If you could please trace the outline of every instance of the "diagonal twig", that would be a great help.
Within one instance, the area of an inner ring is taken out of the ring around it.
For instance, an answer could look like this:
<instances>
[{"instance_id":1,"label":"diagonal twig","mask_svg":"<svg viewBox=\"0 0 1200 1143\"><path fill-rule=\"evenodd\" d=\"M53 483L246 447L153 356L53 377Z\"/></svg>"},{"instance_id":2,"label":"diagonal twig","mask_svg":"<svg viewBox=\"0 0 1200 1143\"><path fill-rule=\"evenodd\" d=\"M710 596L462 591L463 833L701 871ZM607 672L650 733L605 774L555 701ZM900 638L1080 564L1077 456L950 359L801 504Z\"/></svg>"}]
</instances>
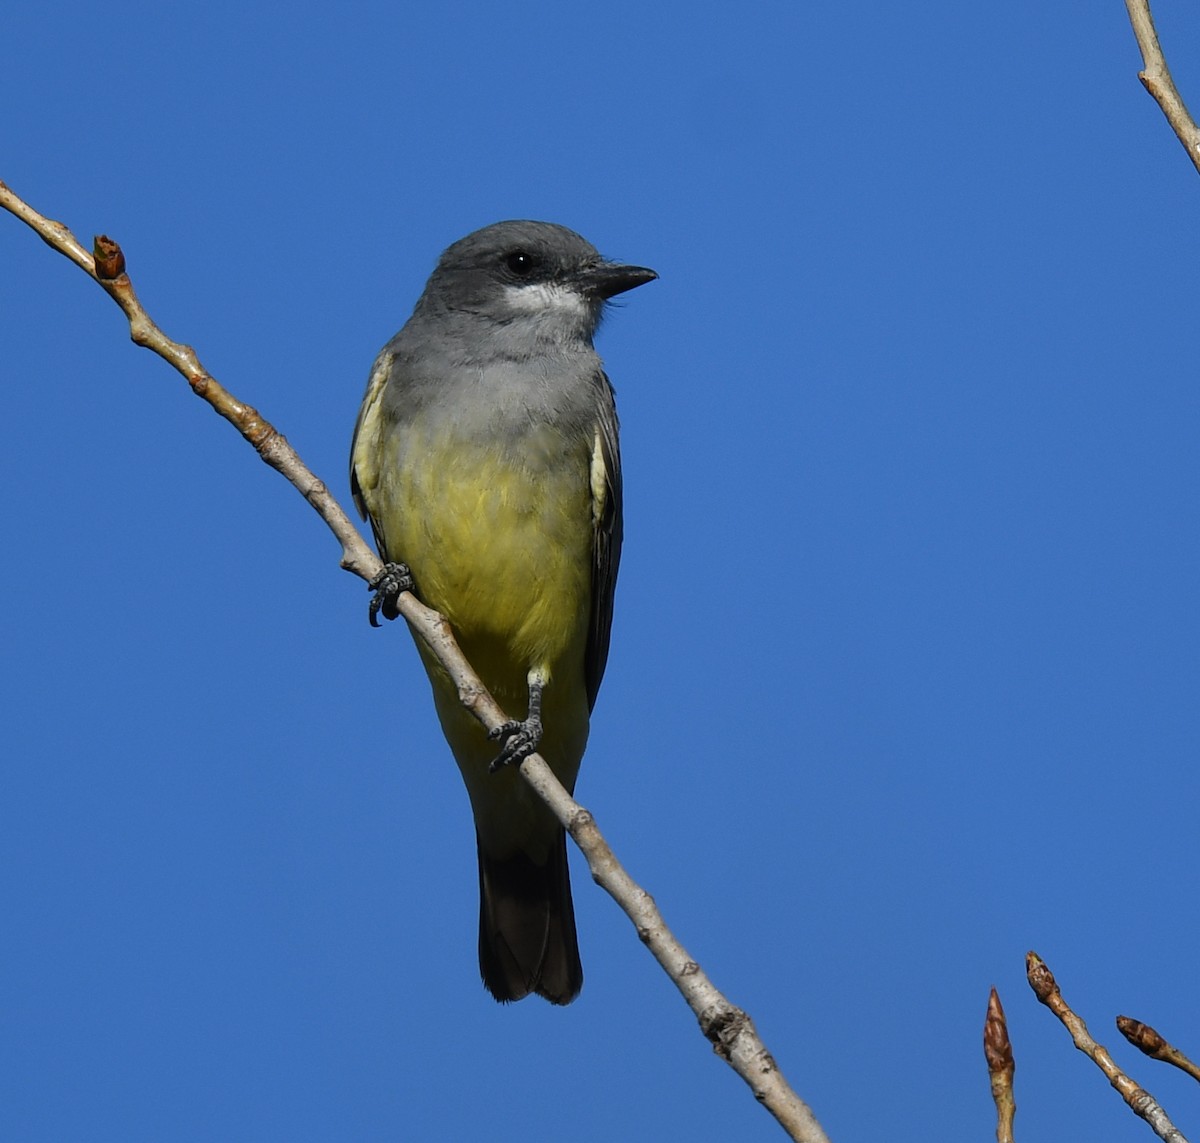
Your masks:
<instances>
[{"instance_id":1,"label":"diagonal twig","mask_svg":"<svg viewBox=\"0 0 1200 1143\"><path fill-rule=\"evenodd\" d=\"M1117 1027L1129 1042L1151 1058L1169 1063L1183 1071L1194 1079L1200 1080L1200 1067L1184 1053L1169 1043L1154 1029L1148 1025L1125 1016L1117 1016L1116 1021Z\"/></svg>"},{"instance_id":2,"label":"diagonal twig","mask_svg":"<svg viewBox=\"0 0 1200 1143\"><path fill-rule=\"evenodd\" d=\"M1196 168L1200 172L1200 130L1191 116L1173 80L1159 42L1148 0L1126 0L1126 7L1143 60L1143 70L1139 72L1139 78L1145 88L1157 102Z\"/></svg>"},{"instance_id":3,"label":"diagonal twig","mask_svg":"<svg viewBox=\"0 0 1200 1143\"><path fill-rule=\"evenodd\" d=\"M1168 1143L1187 1143L1186 1139L1174 1126L1164 1110L1149 1092L1142 1088L1120 1069L1106 1049L1092 1038L1084 1022L1067 1004L1052 973L1036 953L1030 951L1026 958L1027 978L1037 998L1057 1016L1069 1032L1076 1047L1095 1063L1133 1111L1147 1122L1159 1137Z\"/></svg>"}]
</instances>

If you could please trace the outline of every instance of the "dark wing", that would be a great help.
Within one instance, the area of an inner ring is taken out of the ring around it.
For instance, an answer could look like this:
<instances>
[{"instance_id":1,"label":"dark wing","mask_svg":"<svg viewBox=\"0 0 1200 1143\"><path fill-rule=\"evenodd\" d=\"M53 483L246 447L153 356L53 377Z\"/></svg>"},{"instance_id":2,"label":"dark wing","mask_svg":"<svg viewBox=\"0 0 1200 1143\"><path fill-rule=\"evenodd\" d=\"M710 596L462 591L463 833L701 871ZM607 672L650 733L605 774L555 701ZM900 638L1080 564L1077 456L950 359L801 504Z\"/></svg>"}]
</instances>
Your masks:
<instances>
[{"instance_id":1,"label":"dark wing","mask_svg":"<svg viewBox=\"0 0 1200 1143\"><path fill-rule=\"evenodd\" d=\"M590 710L594 706L609 652L614 595L623 536L622 480L618 438L618 423L612 386L602 371L599 375L600 399L591 466L591 483L593 518L593 549L591 611L585 662L585 674Z\"/></svg>"}]
</instances>

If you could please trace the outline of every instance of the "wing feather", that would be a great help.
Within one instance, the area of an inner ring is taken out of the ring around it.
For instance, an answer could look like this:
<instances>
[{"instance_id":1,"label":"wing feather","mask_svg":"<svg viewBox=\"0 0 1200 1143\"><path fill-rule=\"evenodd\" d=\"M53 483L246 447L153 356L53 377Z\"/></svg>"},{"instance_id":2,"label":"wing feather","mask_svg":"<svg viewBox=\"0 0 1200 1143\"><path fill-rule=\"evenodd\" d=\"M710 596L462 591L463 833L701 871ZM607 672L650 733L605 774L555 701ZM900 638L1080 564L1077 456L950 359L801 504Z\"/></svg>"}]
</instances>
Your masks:
<instances>
[{"instance_id":1,"label":"wing feather","mask_svg":"<svg viewBox=\"0 0 1200 1143\"><path fill-rule=\"evenodd\" d=\"M393 363L393 354L385 349L377 358L372 367L363 401L355 425L350 454L350 481L352 497L361 517L370 521L377 547L382 555L385 549L382 536L371 509L372 498L379 481L379 464L383 453L379 438L384 426L382 410L383 398Z\"/></svg>"},{"instance_id":2,"label":"wing feather","mask_svg":"<svg viewBox=\"0 0 1200 1143\"><path fill-rule=\"evenodd\" d=\"M601 391L592 460L591 479L593 518L593 549L591 611L585 663L585 672L590 708L594 706L609 652L614 596L623 536L622 478L618 439L618 423L612 386L602 371L598 377Z\"/></svg>"}]
</instances>

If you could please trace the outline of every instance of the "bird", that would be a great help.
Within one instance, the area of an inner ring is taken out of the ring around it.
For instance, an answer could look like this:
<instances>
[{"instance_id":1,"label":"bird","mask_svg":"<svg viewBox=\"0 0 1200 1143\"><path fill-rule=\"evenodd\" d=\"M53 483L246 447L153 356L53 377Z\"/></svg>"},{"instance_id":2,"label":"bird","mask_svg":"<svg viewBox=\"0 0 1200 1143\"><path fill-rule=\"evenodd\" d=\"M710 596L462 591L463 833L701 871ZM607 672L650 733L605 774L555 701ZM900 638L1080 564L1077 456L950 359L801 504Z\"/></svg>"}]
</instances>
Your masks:
<instances>
[{"instance_id":1,"label":"bird","mask_svg":"<svg viewBox=\"0 0 1200 1143\"><path fill-rule=\"evenodd\" d=\"M351 446L350 479L355 505L370 523L381 557L397 575L389 589L410 589L447 619L464 654L511 720L490 736L460 702L455 685L422 641L416 638L441 726L464 780L475 819L480 895L479 960L483 984L498 1002L512 1002L534 993L559 1006L576 999L583 982L563 828L519 774L519 763L536 749L569 792L574 790L609 649L614 594L623 536L622 479L614 392L592 342L610 299L659 277L652 269L603 259L595 247L564 225L511 219L486 226L451 244L441 255L407 323L380 352L371 370ZM394 595L381 601L385 616L395 618Z\"/></svg>"}]
</instances>

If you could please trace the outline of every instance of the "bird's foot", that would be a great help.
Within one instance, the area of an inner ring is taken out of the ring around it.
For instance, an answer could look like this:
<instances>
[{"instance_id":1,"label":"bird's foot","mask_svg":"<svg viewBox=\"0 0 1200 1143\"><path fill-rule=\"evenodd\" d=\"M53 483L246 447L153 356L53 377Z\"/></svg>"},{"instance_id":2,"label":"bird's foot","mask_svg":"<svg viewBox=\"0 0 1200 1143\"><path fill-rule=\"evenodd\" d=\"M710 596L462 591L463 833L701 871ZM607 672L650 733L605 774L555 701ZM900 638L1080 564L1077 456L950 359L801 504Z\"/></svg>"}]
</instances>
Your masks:
<instances>
[{"instance_id":1,"label":"bird's foot","mask_svg":"<svg viewBox=\"0 0 1200 1143\"><path fill-rule=\"evenodd\" d=\"M385 619L394 620L399 614L397 603L400 593L414 591L415 584L410 570L406 564L389 562L384 564L382 571L368 583L368 589L375 593L369 607L369 621L372 627L379 627L378 616L381 611Z\"/></svg>"},{"instance_id":2,"label":"bird's foot","mask_svg":"<svg viewBox=\"0 0 1200 1143\"><path fill-rule=\"evenodd\" d=\"M494 773L509 765L515 764L519 765L526 757L535 752L541 739L543 730L541 719L538 714L533 713L524 721L511 720L489 732L488 739L499 740L502 744L501 751L489 766L489 772Z\"/></svg>"}]
</instances>

